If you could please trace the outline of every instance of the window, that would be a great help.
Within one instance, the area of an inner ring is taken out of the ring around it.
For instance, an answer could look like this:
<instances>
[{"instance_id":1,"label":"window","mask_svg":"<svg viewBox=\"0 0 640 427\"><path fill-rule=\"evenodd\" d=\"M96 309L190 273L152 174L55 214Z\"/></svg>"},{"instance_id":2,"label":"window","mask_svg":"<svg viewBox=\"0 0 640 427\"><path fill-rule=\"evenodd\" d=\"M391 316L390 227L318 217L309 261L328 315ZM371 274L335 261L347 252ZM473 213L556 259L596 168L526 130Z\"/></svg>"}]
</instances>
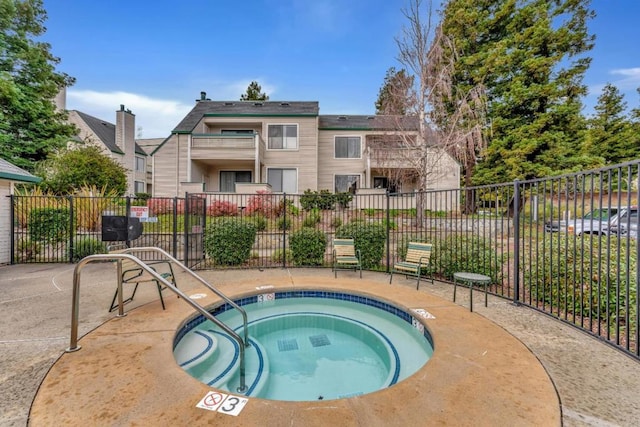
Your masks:
<instances>
[{"instance_id":1,"label":"window","mask_svg":"<svg viewBox=\"0 0 640 427\"><path fill-rule=\"evenodd\" d=\"M335 193L348 192L355 193L355 190L358 189L360 176L358 175L335 175Z\"/></svg>"},{"instance_id":2,"label":"window","mask_svg":"<svg viewBox=\"0 0 640 427\"><path fill-rule=\"evenodd\" d=\"M268 149L298 149L297 132L297 125L268 125Z\"/></svg>"},{"instance_id":3,"label":"window","mask_svg":"<svg viewBox=\"0 0 640 427\"><path fill-rule=\"evenodd\" d=\"M136 156L135 159L135 171L138 172L145 172L145 158L140 156Z\"/></svg>"},{"instance_id":4,"label":"window","mask_svg":"<svg viewBox=\"0 0 640 427\"><path fill-rule=\"evenodd\" d=\"M145 182L139 181L134 181L134 193L138 194L141 193L145 193L146 191L146 186Z\"/></svg>"},{"instance_id":5,"label":"window","mask_svg":"<svg viewBox=\"0 0 640 427\"><path fill-rule=\"evenodd\" d=\"M235 183L242 182L248 183L252 182L252 175L251 171L220 171L220 192L235 192Z\"/></svg>"},{"instance_id":6,"label":"window","mask_svg":"<svg viewBox=\"0 0 640 427\"><path fill-rule=\"evenodd\" d=\"M335 158L361 158L361 141L360 137L335 137Z\"/></svg>"},{"instance_id":7,"label":"window","mask_svg":"<svg viewBox=\"0 0 640 427\"><path fill-rule=\"evenodd\" d=\"M297 169L278 169L270 168L267 172L267 182L271 185L274 192L297 193Z\"/></svg>"},{"instance_id":8,"label":"window","mask_svg":"<svg viewBox=\"0 0 640 427\"><path fill-rule=\"evenodd\" d=\"M387 189L390 194L398 193L398 185L394 181L390 180L386 177L373 177L373 187L379 189Z\"/></svg>"}]
</instances>

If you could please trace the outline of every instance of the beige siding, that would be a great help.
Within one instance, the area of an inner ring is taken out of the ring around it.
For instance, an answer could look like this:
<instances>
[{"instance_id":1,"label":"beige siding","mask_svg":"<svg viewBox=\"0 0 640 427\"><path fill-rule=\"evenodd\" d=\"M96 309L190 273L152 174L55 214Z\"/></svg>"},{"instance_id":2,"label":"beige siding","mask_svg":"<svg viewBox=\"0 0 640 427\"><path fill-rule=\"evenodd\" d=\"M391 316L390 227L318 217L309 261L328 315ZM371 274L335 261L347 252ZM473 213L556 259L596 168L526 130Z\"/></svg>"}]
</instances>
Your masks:
<instances>
[{"instance_id":1,"label":"beige siding","mask_svg":"<svg viewBox=\"0 0 640 427\"><path fill-rule=\"evenodd\" d=\"M107 149L105 145L101 143L99 139L93 132L85 123L79 116L76 111L69 111L68 116L68 121L73 124L78 128L79 132L78 136L81 140L100 148L103 153L111 157L114 157L111 151Z\"/></svg>"},{"instance_id":2,"label":"beige siding","mask_svg":"<svg viewBox=\"0 0 640 427\"><path fill-rule=\"evenodd\" d=\"M152 157L153 161L153 195L159 197L173 197L181 194L179 186L180 180L179 175L185 166L180 164L178 155L179 143L180 137L187 139L185 135L174 135L161 147L156 151Z\"/></svg>"},{"instance_id":3,"label":"beige siding","mask_svg":"<svg viewBox=\"0 0 640 427\"><path fill-rule=\"evenodd\" d=\"M360 175L360 187L366 187L365 176L366 162L364 153L365 143L365 133L361 131L335 131L321 131L318 139L319 163L318 189L327 189L333 192L335 187L335 182L334 178L336 174L343 175ZM335 136L361 136L361 158L357 159L351 159L335 158Z\"/></svg>"},{"instance_id":4,"label":"beige siding","mask_svg":"<svg viewBox=\"0 0 640 427\"><path fill-rule=\"evenodd\" d=\"M306 118L302 117L282 118L265 118L263 126L262 133L265 141L267 141L267 130L268 124L298 124L298 150L271 150L267 149L264 155L264 163L261 174L261 182L267 182L267 168L295 168L297 171L297 180L298 192L301 193L306 189L317 190L318 159L317 140L317 117Z\"/></svg>"},{"instance_id":5,"label":"beige siding","mask_svg":"<svg viewBox=\"0 0 640 427\"><path fill-rule=\"evenodd\" d=\"M10 181L0 179L0 235L4 237L0 239L0 264L6 264L10 262L10 241L8 236L11 236L11 225L10 221L11 215L11 204L9 196L11 193L11 189L12 185Z\"/></svg>"}]
</instances>

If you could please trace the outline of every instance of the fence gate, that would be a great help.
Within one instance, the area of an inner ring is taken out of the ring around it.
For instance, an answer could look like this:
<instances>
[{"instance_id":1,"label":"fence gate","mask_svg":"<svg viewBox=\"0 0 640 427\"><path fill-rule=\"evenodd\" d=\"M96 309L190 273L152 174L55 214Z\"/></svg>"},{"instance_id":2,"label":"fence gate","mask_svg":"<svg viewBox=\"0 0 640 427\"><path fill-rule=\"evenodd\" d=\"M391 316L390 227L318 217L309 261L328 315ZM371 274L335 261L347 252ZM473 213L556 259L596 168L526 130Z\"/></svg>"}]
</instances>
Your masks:
<instances>
[{"instance_id":1,"label":"fence gate","mask_svg":"<svg viewBox=\"0 0 640 427\"><path fill-rule=\"evenodd\" d=\"M191 268L197 268L200 263L204 261L204 234L206 223L206 199L194 194L186 193L185 198L184 231L185 235L184 256L184 264Z\"/></svg>"}]
</instances>

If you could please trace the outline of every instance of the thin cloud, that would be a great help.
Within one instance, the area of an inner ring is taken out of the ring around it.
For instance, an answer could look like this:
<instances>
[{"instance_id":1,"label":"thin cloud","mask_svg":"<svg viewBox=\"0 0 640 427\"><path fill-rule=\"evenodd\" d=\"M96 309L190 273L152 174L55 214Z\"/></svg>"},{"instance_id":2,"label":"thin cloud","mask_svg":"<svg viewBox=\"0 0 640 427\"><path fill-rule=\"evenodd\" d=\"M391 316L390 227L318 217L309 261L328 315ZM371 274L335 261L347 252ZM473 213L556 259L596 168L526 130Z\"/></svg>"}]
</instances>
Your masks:
<instances>
[{"instance_id":1,"label":"thin cloud","mask_svg":"<svg viewBox=\"0 0 640 427\"><path fill-rule=\"evenodd\" d=\"M136 117L136 137L148 138L165 137L169 135L171 130L179 123L193 106L184 104L178 101L152 98L144 95L120 91L108 92L101 92L89 90L68 90L67 95L67 109L74 109L115 124L115 113L121 104L131 111Z\"/></svg>"},{"instance_id":2,"label":"thin cloud","mask_svg":"<svg viewBox=\"0 0 640 427\"><path fill-rule=\"evenodd\" d=\"M640 67L633 67L635 68L615 69L610 71L610 74L617 76L621 76L622 78L612 82L615 86L622 90L629 89L634 89L640 86Z\"/></svg>"}]
</instances>

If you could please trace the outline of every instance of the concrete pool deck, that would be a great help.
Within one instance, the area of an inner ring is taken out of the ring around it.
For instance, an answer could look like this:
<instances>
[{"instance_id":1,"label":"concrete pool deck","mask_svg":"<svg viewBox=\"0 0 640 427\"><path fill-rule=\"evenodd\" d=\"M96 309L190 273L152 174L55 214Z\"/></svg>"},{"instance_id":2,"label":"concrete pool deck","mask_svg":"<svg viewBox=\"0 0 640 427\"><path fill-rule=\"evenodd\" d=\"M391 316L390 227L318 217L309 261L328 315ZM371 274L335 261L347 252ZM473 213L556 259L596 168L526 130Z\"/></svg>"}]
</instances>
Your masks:
<instances>
[{"instance_id":1,"label":"concrete pool deck","mask_svg":"<svg viewBox=\"0 0 640 427\"><path fill-rule=\"evenodd\" d=\"M473 313L468 312L468 292L462 292L457 304L451 303L452 285L423 283L420 291L415 291L415 281L399 277L391 287L387 275L365 272L363 280L348 272L340 272L337 281L329 269L258 270L198 272L226 293L237 296L256 291L257 286L271 285L279 290L324 287L367 294L411 308L425 308L437 318L425 322L434 335L436 351L432 360L416 375L388 389L355 398L320 402L279 402L252 398L238 417L202 410L195 406L210 388L186 375L173 361L171 347L177 327L193 310L166 291L167 310L162 312L154 285L141 288L133 303L125 307L129 314L120 320L106 311L115 287L113 266L102 264L86 266L82 274L80 318L81 351L60 355L68 345L73 265L10 266L0 268L3 317L0 342L3 398L0 407L0 425L25 425L36 389L41 384L30 412L29 425L182 425L212 423L216 425L530 425L635 425L640 414L638 406L640 363L555 320L494 297L486 309L477 297ZM178 282L185 293L211 293L181 277ZM207 304L216 300L210 296L203 301Z\"/></svg>"}]
</instances>

